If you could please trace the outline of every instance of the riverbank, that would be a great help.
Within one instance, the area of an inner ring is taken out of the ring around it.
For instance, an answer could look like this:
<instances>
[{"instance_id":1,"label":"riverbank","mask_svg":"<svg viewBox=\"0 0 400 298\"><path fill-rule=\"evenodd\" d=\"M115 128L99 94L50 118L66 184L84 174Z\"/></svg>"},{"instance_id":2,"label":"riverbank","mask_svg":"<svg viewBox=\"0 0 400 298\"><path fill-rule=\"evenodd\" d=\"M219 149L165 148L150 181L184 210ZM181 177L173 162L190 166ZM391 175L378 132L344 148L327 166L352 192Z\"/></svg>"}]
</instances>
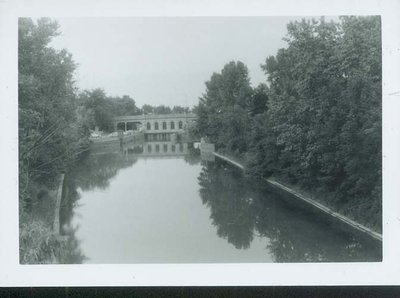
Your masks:
<instances>
[{"instance_id":1,"label":"riverbank","mask_svg":"<svg viewBox=\"0 0 400 298\"><path fill-rule=\"evenodd\" d=\"M20 264L41 264L56 263L57 249L59 246L57 237L59 233L54 232L55 223L57 220L59 232L59 212L61 203L62 187L64 178L62 173L59 178L54 188L48 188L36 183L31 188L35 190L30 193L31 200L31 204L21 211L20 216Z\"/></svg>"},{"instance_id":2,"label":"riverbank","mask_svg":"<svg viewBox=\"0 0 400 298\"><path fill-rule=\"evenodd\" d=\"M28 211L24 211L20 216L20 245L19 250L20 256L20 264L54 264L71 263L71 252L75 252L74 248L76 245L69 235L64 235L61 231L61 218L62 208L65 208L65 201L68 194L68 184L67 179L64 174L60 174L57 185L54 189L48 189L41 186L37 186L40 190L40 197L34 196L37 201L32 209ZM77 253L78 258L77 264L84 256Z\"/></svg>"},{"instance_id":3,"label":"riverbank","mask_svg":"<svg viewBox=\"0 0 400 298\"><path fill-rule=\"evenodd\" d=\"M364 233L373 238L377 240L382 241L382 235L379 233L339 213L304 194L299 191L295 190L290 187L283 184L282 183L270 178L263 178L268 184L274 187L284 191L291 194L295 198L300 200L308 204L324 213L329 215L335 218L357 230ZM244 171L245 167L240 163L229 157L227 157L218 153L214 152L214 155L219 158L239 168Z\"/></svg>"}]
</instances>

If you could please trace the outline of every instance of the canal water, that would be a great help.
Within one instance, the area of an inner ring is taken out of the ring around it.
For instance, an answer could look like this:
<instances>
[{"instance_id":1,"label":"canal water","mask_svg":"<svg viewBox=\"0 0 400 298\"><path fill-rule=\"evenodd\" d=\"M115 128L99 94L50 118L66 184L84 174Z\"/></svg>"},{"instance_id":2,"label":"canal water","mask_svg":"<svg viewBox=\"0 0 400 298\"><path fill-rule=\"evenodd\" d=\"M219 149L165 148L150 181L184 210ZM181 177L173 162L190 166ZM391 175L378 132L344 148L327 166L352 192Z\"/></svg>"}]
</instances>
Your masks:
<instances>
[{"instance_id":1,"label":"canal water","mask_svg":"<svg viewBox=\"0 0 400 298\"><path fill-rule=\"evenodd\" d=\"M91 151L67 178L68 191L61 208L62 234L69 236L70 263L208 263L279 262L333 262L382 261L381 244L358 233L281 193L276 192L262 182L250 181L244 177L241 171L220 160L213 160L209 157L203 158L188 143L152 142L122 148Z\"/></svg>"}]
</instances>

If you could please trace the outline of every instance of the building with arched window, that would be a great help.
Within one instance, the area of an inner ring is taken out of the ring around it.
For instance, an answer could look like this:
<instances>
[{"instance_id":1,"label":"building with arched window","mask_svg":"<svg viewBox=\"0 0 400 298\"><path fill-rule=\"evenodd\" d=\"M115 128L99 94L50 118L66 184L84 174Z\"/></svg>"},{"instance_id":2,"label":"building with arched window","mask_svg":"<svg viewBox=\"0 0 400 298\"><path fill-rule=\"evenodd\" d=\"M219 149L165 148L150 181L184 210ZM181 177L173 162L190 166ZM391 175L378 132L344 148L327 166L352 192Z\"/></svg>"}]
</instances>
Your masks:
<instances>
[{"instance_id":1,"label":"building with arched window","mask_svg":"<svg viewBox=\"0 0 400 298\"><path fill-rule=\"evenodd\" d=\"M190 122L194 121L198 118L195 114L187 113L182 114L157 114L145 115L123 116L114 117L113 119L115 131L119 130L128 131L126 130L133 131L144 134L144 140L151 141L172 140L172 137L183 134L186 128L190 126Z\"/></svg>"}]
</instances>

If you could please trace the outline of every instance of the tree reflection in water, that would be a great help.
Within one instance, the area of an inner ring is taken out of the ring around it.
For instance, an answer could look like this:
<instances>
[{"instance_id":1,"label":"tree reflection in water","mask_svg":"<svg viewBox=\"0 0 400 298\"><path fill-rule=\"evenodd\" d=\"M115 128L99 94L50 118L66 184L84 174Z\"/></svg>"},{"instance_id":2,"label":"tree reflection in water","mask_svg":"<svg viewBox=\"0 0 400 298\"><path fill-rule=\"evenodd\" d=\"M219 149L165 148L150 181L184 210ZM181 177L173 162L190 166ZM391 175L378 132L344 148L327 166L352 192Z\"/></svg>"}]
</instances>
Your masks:
<instances>
[{"instance_id":1,"label":"tree reflection in water","mask_svg":"<svg viewBox=\"0 0 400 298\"><path fill-rule=\"evenodd\" d=\"M203 204L209 207L211 213L210 217L217 229L217 234L239 249L248 249L255 235L268 238L266 253L271 254L275 262L289 262L378 261L382 259L380 243L367 239L348 230L325 216L313 211L291 199L287 200L284 195L277 193L261 182L250 181L244 178L240 170L221 162L205 163L199 177L200 194Z\"/></svg>"},{"instance_id":2,"label":"tree reflection in water","mask_svg":"<svg viewBox=\"0 0 400 298\"><path fill-rule=\"evenodd\" d=\"M256 218L254 215L257 211L252 203L251 199L246 192L246 187L243 186L244 180L239 178L240 172L228 168L217 166L217 163L209 163L208 166L203 167L199 177L200 193L203 204L209 206L211 210L210 217L217 228L218 236L225 238L238 249L245 249L249 247L253 239L253 232L256 222Z\"/></svg>"},{"instance_id":3,"label":"tree reflection in water","mask_svg":"<svg viewBox=\"0 0 400 298\"><path fill-rule=\"evenodd\" d=\"M84 190L91 190L95 188L106 189L109 185L110 180L115 177L120 169L132 166L137 160L137 159L134 155L119 153L108 153L93 155L89 155L80 163L76 167L72 172L73 177L76 182L77 186Z\"/></svg>"},{"instance_id":4,"label":"tree reflection in water","mask_svg":"<svg viewBox=\"0 0 400 298\"><path fill-rule=\"evenodd\" d=\"M267 242L265 253L271 255L274 262L355 261L380 261L382 256L380 243L363 239L357 235L344 229L338 228L338 224L331 221L317 212L313 212L293 199L288 200L284 195L274 192L268 187L262 183L245 179L241 171L222 162L203 162L203 167L198 178L200 196L203 204L210 209L210 218L217 231L218 236L225 239L237 249L250 249L253 238L262 237ZM80 249L80 244L75 235L78 227L72 228L71 222L74 215L75 206L79 203L80 195L78 189L89 190L96 188L104 189L108 187L112 178L116 176L119 170L133 165L142 154L142 150L131 150L127 149L118 153L90 154L66 176L66 186L60 214L62 233L68 239L67 243L68 251L60 262L65 263L80 263L86 260ZM200 158L198 152L193 152L189 146L188 154L182 154L178 151L173 158L180 156L189 164L197 164ZM160 144L160 151L163 151L164 144ZM156 156L154 149L150 157ZM171 158L166 156L161 158Z\"/></svg>"},{"instance_id":5,"label":"tree reflection in water","mask_svg":"<svg viewBox=\"0 0 400 298\"><path fill-rule=\"evenodd\" d=\"M116 176L121 169L131 167L144 152L143 147L151 144L140 143L130 147L122 147L116 153L114 147L103 149L97 149L83 157L81 161L72 168L66 176L63 199L60 211L61 234L65 237L66 250L59 263L82 263L86 258L80 250L80 244L75 234L79 227L73 227L71 220L75 216L74 211L75 207L79 202L80 196L78 188L84 191L92 190L96 188L104 189L108 188L112 178ZM193 144L187 145L189 154L184 154L184 143L177 143L176 155L183 155L184 160L189 164L193 165L200 163L200 157L198 152L194 152ZM158 152L163 148L163 152L159 152L161 157L165 153L172 153L167 150L172 147L170 142L164 142L162 147L158 144L154 144L160 146ZM152 156L157 156L157 152L153 152Z\"/></svg>"},{"instance_id":6,"label":"tree reflection in water","mask_svg":"<svg viewBox=\"0 0 400 298\"><path fill-rule=\"evenodd\" d=\"M109 185L111 179L116 176L119 170L133 165L137 159L125 154L105 153L106 154L88 155L72 169L65 179L63 193L64 191L60 212L61 235L65 238L64 244L65 246L62 257L60 258L59 263L70 263L74 264L81 263L86 259L80 248L80 244L75 234L79 227L73 227L71 221L74 216L74 209L80 198L78 188L85 190L91 190L95 188L106 189Z\"/></svg>"},{"instance_id":7,"label":"tree reflection in water","mask_svg":"<svg viewBox=\"0 0 400 298\"><path fill-rule=\"evenodd\" d=\"M86 257L81 250L79 241L76 237L75 233L77 228L73 229L70 223L73 215L73 210L76 203L79 199L79 194L77 191L75 180L70 178L70 176L66 176L64 182L63 195L62 202L60 208L60 233L65 239L66 246L64 250L63 257L59 260L59 263L69 264L78 264L83 262L86 258Z\"/></svg>"},{"instance_id":8,"label":"tree reflection in water","mask_svg":"<svg viewBox=\"0 0 400 298\"><path fill-rule=\"evenodd\" d=\"M193 147L193 143L187 143L188 153L184 155L184 159L188 164L192 165L196 165L200 163L201 159L200 154L200 150Z\"/></svg>"}]
</instances>

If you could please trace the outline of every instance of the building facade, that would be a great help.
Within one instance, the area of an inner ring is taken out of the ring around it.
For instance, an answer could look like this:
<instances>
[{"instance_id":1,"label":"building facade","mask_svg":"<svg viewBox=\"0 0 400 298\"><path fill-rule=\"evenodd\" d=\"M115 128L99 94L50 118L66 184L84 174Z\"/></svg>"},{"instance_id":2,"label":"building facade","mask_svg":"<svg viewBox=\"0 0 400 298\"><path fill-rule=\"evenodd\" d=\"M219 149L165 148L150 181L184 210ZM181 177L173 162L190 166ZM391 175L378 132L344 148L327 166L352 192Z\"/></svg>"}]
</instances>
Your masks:
<instances>
[{"instance_id":1,"label":"building facade","mask_svg":"<svg viewBox=\"0 0 400 298\"><path fill-rule=\"evenodd\" d=\"M168 141L173 140L174 136L185 132L190 124L198 118L194 113L183 113L181 114L155 114L147 115L125 116L120 116L113 119L115 131L121 130L124 131L136 131L144 133L146 141Z\"/></svg>"}]
</instances>

